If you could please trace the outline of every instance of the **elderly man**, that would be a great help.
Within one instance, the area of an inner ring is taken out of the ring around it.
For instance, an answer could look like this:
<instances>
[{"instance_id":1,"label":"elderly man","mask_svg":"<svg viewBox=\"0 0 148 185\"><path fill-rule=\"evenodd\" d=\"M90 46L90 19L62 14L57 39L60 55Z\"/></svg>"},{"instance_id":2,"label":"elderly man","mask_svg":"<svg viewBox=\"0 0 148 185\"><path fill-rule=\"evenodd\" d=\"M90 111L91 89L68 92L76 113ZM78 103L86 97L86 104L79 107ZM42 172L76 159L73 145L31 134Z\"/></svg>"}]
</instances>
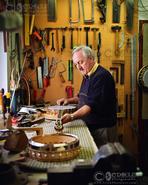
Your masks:
<instances>
[{"instance_id":1,"label":"elderly man","mask_svg":"<svg viewBox=\"0 0 148 185\"><path fill-rule=\"evenodd\" d=\"M95 57L92 49L86 46L79 46L73 50L72 55L73 63L81 73L83 76L81 87L78 95L72 98L66 99L68 98L62 98L57 100L57 104L62 105L73 103L78 103L78 109L74 113L70 114L64 114L62 118L62 123L64 124L71 121L76 119L80 119L84 120L88 127L92 135L97 146L99 147L104 144L115 141L116 137L116 104L115 85L114 80L111 74L107 70L97 63L95 61Z\"/></svg>"}]
</instances>

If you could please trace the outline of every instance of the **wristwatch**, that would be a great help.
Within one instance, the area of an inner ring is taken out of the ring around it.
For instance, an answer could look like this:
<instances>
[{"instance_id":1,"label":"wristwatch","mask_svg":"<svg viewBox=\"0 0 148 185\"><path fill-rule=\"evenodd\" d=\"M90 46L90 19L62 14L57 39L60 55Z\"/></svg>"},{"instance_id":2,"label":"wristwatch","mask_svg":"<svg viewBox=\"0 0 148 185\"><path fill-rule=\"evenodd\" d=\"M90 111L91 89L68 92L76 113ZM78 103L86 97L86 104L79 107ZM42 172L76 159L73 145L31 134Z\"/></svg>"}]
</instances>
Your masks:
<instances>
[{"instance_id":1,"label":"wristwatch","mask_svg":"<svg viewBox=\"0 0 148 185\"><path fill-rule=\"evenodd\" d=\"M70 114L71 120L72 122L74 119L74 115L72 114Z\"/></svg>"}]
</instances>

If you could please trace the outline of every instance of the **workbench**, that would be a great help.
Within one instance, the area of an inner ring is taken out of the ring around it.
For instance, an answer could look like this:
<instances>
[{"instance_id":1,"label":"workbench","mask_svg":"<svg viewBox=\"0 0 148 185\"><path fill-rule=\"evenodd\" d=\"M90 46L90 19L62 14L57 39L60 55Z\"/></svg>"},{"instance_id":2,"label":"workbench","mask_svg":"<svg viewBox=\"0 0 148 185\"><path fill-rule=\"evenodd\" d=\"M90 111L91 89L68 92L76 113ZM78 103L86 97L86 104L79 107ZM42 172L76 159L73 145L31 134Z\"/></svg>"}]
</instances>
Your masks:
<instances>
[{"instance_id":1,"label":"workbench","mask_svg":"<svg viewBox=\"0 0 148 185\"><path fill-rule=\"evenodd\" d=\"M76 120L64 125L64 129L63 132L66 133L75 134L73 135L79 136L78 137L80 141L80 153L75 159L67 161L61 162L43 162L28 158L23 162L19 162L19 165L22 169L25 168L25 174L26 172L29 180L29 181L27 185L38 185L38 181L41 179L47 179L47 175L46 170L50 171L50 169L62 169L66 168L70 166L90 166L94 165L97 161L97 159L96 155L98 151L97 147L87 127L83 121L81 120ZM56 133L55 129L54 128L55 121L48 120L38 125L38 127L42 127L43 129L43 134L51 134ZM8 163L17 160L18 157L19 159L19 154L9 154L9 152L5 152L4 160Z\"/></svg>"}]
</instances>

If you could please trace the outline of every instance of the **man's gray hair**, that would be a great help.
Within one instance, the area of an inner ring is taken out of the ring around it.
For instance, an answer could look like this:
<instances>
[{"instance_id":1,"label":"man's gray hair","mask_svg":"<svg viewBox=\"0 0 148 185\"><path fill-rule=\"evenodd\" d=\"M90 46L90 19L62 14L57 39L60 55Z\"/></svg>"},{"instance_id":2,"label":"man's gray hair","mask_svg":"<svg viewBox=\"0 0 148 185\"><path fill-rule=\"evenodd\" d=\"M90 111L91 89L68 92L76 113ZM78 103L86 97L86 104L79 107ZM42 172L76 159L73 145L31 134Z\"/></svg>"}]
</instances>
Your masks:
<instances>
[{"instance_id":1,"label":"man's gray hair","mask_svg":"<svg viewBox=\"0 0 148 185\"><path fill-rule=\"evenodd\" d=\"M82 50L83 56L87 58L91 58L91 59L95 60L95 55L93 51L90 47L82 45L80 46L79 46L73 49L72 54L73 57L74 53L78 52L78 51Z\"/></svg>"}]
</instances>

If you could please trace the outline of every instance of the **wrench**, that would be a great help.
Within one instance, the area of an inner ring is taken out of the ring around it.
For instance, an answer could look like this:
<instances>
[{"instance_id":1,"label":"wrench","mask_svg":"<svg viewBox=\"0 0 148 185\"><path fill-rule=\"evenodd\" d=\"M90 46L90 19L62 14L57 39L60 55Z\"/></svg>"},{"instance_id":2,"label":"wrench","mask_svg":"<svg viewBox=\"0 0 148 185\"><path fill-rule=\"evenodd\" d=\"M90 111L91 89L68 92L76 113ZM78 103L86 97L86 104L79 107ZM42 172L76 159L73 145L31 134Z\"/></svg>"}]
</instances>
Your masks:
<instances>
[{"instance_id":1,"label":"wrench","mask_svg":"<svg viewBox=\"0 0 148 185\"><path fill-rule=\"evenodd\" d=\"M52 50L55 51L54 42L54 33L52 31L52 43L51 52Z\"/></svg>"}]
</instances>

